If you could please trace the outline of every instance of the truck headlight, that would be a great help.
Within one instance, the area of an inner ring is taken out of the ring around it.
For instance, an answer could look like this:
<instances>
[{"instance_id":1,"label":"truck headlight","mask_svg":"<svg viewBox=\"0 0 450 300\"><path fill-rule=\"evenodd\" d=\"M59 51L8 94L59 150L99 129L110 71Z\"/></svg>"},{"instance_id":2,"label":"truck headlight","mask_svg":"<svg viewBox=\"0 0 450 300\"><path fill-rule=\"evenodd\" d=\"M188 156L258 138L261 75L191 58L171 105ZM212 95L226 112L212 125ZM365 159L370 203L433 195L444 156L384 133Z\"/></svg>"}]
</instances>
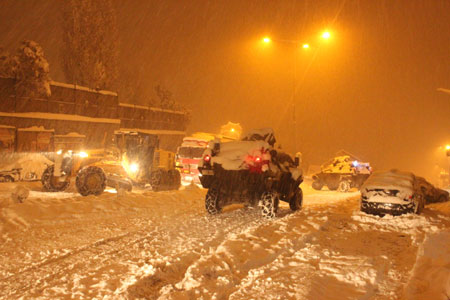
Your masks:
<instances>
[{"instance_id":1,"label":"truck headlight","mask_svg":"<svg viewBox=\"0 0 450 300\"><path fill-rule=\"evenodd\" d=\"M139 168L138 164L134 163L133 162L130 166L130 171L134 173L138 171L139 169Z\"/></svg>"},{"instance_id":2,"label":"truck headlight","mask_svg":"<svg viewBox=\"0 0 450 300\"><path fill-rule=\"evenodd\" d=\"M81 151L83 152L79 152L79 156L82 158L85 158L89 156L88 153Z\"/></svg>"}]
</instances>

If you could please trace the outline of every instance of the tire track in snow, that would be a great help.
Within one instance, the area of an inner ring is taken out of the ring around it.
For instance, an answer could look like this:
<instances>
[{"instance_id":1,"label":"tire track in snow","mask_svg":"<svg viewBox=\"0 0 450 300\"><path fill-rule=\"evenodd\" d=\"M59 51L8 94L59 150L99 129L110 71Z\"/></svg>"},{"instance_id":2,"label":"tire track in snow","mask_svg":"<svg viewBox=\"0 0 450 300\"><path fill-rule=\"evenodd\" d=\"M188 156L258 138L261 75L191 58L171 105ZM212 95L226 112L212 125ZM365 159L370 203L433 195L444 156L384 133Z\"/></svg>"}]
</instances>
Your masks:
<instances>
[{"instance_id":1,"label":"tire track in snow","mask_svg":"<svg viewBox=\"0 0 450 300\"><path fill-rule=\"evenodd\" d=\"M286 215L289 209L285 207L281 213L284 217L273 220L269 220L241 230L226 238L216 247L210 250L208 254L202 256L188 268L182 280L163 289L160 299L176 299L184 297L225 298L229 297L245 279L251 271L269 265L279 257L285 255L292 255L292 250L305 247L307 241L311 240L327 221L322 212L307 208L302 211Z\"/></svg>"}]
</instances>

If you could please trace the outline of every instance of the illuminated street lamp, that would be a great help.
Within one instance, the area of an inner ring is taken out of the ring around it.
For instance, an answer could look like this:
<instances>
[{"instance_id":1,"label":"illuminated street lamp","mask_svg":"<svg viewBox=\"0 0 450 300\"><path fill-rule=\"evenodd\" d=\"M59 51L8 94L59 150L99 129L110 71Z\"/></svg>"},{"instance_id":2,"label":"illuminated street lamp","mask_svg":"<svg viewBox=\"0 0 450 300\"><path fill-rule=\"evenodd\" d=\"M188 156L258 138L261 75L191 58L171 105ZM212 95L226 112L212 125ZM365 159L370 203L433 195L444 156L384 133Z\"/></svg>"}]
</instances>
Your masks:
<instances>
[{"instance_id":1,"label":"illuminated street lamp","mask_svg":"<svg viewBox=\"0 0 450 300\"><path fill-rule=\"evenodd\" d=\"M322 33L321 37L326 40L329 39L330 39L331 35L332 34L328 31L326 31Z\"/></svg>"},{"instance_id":2,"label":"illuminated street lamp","mask_svg":"<svg viewBox=\"0 0 450 300\"><path fill-rule=\"evenodd\" d=\"M448 169L449 181L449 185L450 183L450 144L449 144L445 146L446 154L448 162Z\"/></svg>"},{"instance_id":3,"label":"illuminated street lamp","mask_svg":"<svg viewBox=\"0 0 450 300\"><path fill-rule=\"evenodd\" d=\"M271 42L271 39L268 37L264 37L262 40L262 42L267 44Z\"/></svg>"},{"instance_id":4,"label":"illuminated street lamp","mask_svg":"<svg viewBox=\"0 0 450 300\"><path fill-rule=\"evenodd\" d=\"M296 66L298 51L295 50L293 60L294 60L293 67L293 91L292 102L293 112L292 116L293 116L294 139L294 149L296 149L297 135L296 129L297 125L295 107L295 97L296 89L297 73ZM309 43L303 43L299 40L279 39L274 39L275 42L277 42L296 45L294 47L300 47L305 51L311 48ZM331 33L328 31L324 31L321 35L321 39L327 40L331 38ZM266 36L261 39L264 44L268 44L272 42L272 38Z\"/></svg>"}]
</instances>

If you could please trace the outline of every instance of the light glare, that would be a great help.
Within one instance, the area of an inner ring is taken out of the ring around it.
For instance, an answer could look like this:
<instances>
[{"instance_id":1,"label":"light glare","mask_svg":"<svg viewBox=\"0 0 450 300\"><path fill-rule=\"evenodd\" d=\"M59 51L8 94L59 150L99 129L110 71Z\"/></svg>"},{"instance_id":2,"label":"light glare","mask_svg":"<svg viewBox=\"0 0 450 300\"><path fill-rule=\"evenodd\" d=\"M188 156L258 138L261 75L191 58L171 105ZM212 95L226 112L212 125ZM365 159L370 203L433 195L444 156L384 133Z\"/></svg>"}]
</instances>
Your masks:
<instances>
[{"instance_id":1,"label":"light glare","mask_svg":"<svg viewBox=\"0 0 450 300\"><path fill-rule=\"evenodd\" d=\"M89 157L88 156L88 154L87 153L82 151L82 152L79 153L79 156L83 158Z\"/></svg>"},{"instance_id":2,"label":"light glare","mask_svg":"<svg viewBox=\"0 0 450 300\"><path fill-rule=\"evenodd\" d=\"M267 44L271 42L271 39L268 37L264 37L262 41Z\"/></svg>"},{"instance_id":3,"label":"light glare","mask_svg":"<svg viewBox=\"0 0 450 300\"><path fill-rule=\"evenodd\" d=\"M331 36L330 32L328 31L326 31L322 33L322 38L325 39L329 39Z\"/></svg>"},{"instance_id":4,"label":"light glare","mask_svg":"<svg viewBox=\"0 0 450 300\"><path fill-rule=\"evenodd\" d=\"M130 171L134 173L138 171L139 167L138 164L134 163L130 165Z\"/></svg>"}]
</instances>

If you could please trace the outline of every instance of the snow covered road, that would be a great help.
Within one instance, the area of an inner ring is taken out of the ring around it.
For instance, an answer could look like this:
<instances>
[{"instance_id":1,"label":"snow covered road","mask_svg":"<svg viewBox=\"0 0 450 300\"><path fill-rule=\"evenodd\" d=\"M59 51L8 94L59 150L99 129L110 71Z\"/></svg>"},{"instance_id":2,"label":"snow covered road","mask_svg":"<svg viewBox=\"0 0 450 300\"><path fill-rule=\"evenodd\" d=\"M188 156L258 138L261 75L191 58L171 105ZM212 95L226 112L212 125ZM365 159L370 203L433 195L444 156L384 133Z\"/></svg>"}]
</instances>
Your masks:
<instances>
[{"instance_id":1,"label":"snow covered road","mask_svg":"<svg viewBox=\"0 0 450 300\"><path fill-rule=\"evenodd\" d=\"M29 198L22 204L6 203L13 184L0 185L0 200L3 204L0 216L0 299L265 299L448 299L450 292L450 203L434 204L426 208L422 216L411 215L381 218L360 213L358 203L359 193L316 192L305 186L304 206L301 211L292 214L287 204L282 204L276 220L263 220L258 209L245 209L239 206L228 207L220 216L208 216L204 209L205 190L194 188L171 192L158 192L144 191L128 194L105 193L98 197L81 197L72 192L52 194L41 193L38 183L26 183L31 190Z\"/></svg>"}]
</instances>

